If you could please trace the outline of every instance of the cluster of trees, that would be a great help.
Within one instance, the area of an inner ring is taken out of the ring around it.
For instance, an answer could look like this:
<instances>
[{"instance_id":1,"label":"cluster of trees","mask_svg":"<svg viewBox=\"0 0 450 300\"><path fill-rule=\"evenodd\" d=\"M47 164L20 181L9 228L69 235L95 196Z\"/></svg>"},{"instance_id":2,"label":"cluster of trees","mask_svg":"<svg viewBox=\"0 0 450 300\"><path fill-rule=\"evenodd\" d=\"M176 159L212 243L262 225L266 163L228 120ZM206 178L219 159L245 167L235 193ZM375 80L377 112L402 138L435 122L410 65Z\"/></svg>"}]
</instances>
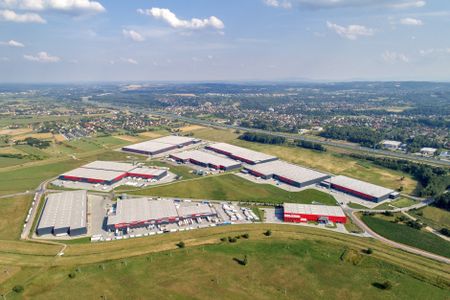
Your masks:
<instances>
[{"instance_id":1,"label":"cluster of trees","mask_svg":"<svg viewBox=\"0 0 450 300\"><path fill-rule=\"evenodd\" d=\"M381 134L373 130L366 128L345 126L343 127L328 127L322 132L319 135L325 138L329 138L334 139L343 140L351 142L358 143L363 146L368 147L372 147L376 146L381 142L382 138Z\"/></svg>"},{"instance_id":2,"label":"cluster of trees","mask_svg":"<svg viewBox=\"0 0 450 300\"><path fill-rule=\"evenodd\" d=\"M445 210L450 211L450 193L445 193L437 197L436 198L434 204L436 206Z\"/></svg>"},{"instance_id":3,"label":"cluster of trees","mask_svg":"<svg viewBox=\"0 0 450 300\"><path fill-rule=\"evenodd\" d=\"M445 192L450 186L450 174L448 170L443 168L430 166L425 164L415 163L407 160L390 158L369 156L358 154L350 154L350 156L354 158L367 160L377 165L391 169L404 172L412 175L421 185L418 189L419 196L438 196Z\"/></svg>"},{"instance_id":4,"label":"cluster of trees","mask_svg":"<svg viewBox=\"0 0 450 300\"><path fill-rule=\"evenodd\" d=\"M274 136L266 134L260 133L245 132L245 133L239 136L239 139L252 142L256 142L266 144L283 144L287 141L284 137Z\"/></svg>"},{"instance_id":5,"label":"cluster of trees","mask_svg":"<svg viewBox=\"0 0 450 300\"><path fill-rule=\"evenodd\" d=\"M296 142L296 146L308 149L312 149L314 150L326 152L326 148L320 144L319 143L315 143L313 142L300 140Z\"/></svg>"},{"instance_id":6,"label":"cluster of trees","mask_svg":"<svg viewBox=\"0 0 450 300\"><path fill-rule=\"evenodd\" d=\"M32 147L36 147L42 149L48 148L50 146L50 142L45 140L41 140L36 138L31 137L27 137L22 141L17 141L16 144L26 144Z\"/></svg>"}]
</instances>

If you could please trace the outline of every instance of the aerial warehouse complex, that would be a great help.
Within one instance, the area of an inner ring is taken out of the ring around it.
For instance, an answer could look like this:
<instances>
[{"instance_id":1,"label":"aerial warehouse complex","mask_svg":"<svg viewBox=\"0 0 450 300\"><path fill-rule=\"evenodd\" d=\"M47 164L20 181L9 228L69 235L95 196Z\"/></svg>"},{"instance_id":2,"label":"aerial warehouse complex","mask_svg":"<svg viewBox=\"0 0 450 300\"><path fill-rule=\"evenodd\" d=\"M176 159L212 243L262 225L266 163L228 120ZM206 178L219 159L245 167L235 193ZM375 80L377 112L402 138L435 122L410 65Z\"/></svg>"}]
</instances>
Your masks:
<instances>
[{"instance_id":1,"label":"aerial warehouse complex","mask_svg":"<svg viewBox=\"0 0 450 300\"><path fill-rule=\"evenodd\" d=\"M391 189L386 188L366 182L345 176L339 175L325 180L323 184L332 188L339 191L344 192L362 199L374 202L380 202L389 198L394 198L398 196L398 193Z\"/></svg>"},{"instance_id":2,"label":"aerial warehouse complex","mask_svg":"<svg viewBox=\"0 0 450 300\"><path fill-rule=\"evenodd\" d=\"M117 202L115 212L113 215L108 216L107 223L107 228L110 230L122 230L130 228L139 228L157 224L168 224L177 222L188 218L216 216L217 212L209 205L205 203L183 202L176 202L173 200L167 199L155 200L147 198L139 198L135 199L119 199Z\"/></svg>"},{"instance_id":3,"label":"aerial warehouse complex","mask_svg":"<svg viewBox=\"0 0 450 300\"><path fill-rule=\"evenodd\" d=\"M312 221L313 222L327 222L329 221L337 223L346 223L346 216L344 212L341 207L337 206L314 205L310 205L293 203L284 203L284 210L283 217L285 222L291 222L296 223Z\"/></svg>"},{"instance_id":4,"label":"aerial warehouse complex","mask_svg":"<svg viewBox=\"0 0 450 300\"><path fill-rule=\"evenodd\" d=\"M209 153L203 151L195 150L192 151L188 151L172 154L169 156L174 160L185 163L188 162L204 167L213 168L219 170L230 170L238 168L242 165L240 163L230 159Z\"/></svg>"},{"instance_id":5,"label":"aerial warehouse complex","mask_svg":"<svg viewBox=\"0 0 450 300\"><path fill-rule=\"evenodd\" d=\"M200 140L193 138L189 137L177 136L167 136L127 146L122 148L123 151L129 152L146 155L155 155L167 152L173 150L178 149L200 142Z\"/></svg>"},{"instance_id":6,"label":"aerial warehouse complex","mask_svg":"<svg viewBox=\"0 0 450 300\"><path fill-rule=\"evenodd\" d=\"M87 191L70 191L61 193L49 194L47 197L45 203L37 228L36 233L39 235L53 234L58 236L62 235L79 236L87 233Z\"/></svg>"},{"instance_id":7,"label":"aerial warehouse complex","mask_svg":"<svg viewBox=\"0 0 450 300\"><path fill-rule=\"evenodd\" d=\"M76 181L90 183L96 183L108 185L111 185L118 182L124 178L129 177L137 177L147 179L161 179L167 175L167 170L163 169L143 167L134 164L106 161L96 161L62 174L59 177L59 179L69 181Z\"/></svg>"},{"instance_id":8,"label":"aerial warehouse complex","mask_svg":"<svg viewBox=\"0 0 450 300\"><path fill-rule=\"evenodd\" d=\"M275 156L272 156L267 154L255 151L240 147L225 143L213 143L215 144L207 145L206 149L214 151L218 153L223 154L233 159L241 161L248 164L253 164L251 165L272 161L279 159Z\"/></svg>"},{"instance_id":9,"label":"aerial warehouse complex","mask_svg":"<svg viewBox=\"0 0 450 300\"><path fill-rule=\"evenodd\" d=\"M282 161L276 160L277 161L272 161L255 165L245 166L245 169L251 174L255 176L260 177L264 179L268 179L272 178L288 184L299 188L307 186L318 183L330 177L329 175L316 171L302 167Z\"/></svg>"}]
</instances>

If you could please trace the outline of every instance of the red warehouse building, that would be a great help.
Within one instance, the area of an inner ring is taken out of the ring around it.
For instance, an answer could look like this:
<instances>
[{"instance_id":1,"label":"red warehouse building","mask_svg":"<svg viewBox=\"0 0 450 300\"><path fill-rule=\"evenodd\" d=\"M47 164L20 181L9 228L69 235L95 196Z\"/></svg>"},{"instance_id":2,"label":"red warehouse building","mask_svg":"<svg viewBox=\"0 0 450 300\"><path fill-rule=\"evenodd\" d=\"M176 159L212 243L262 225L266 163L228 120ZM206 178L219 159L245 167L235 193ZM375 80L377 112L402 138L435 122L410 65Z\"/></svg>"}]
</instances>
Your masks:
<instances>
[{"instance_id":1,"label":"red warehouse building","mask_svg":"<svg viewBox=\"0 0 450 300\"><path fill-rule=\"evenodd\" d=\"M314 222L319 222L321 221L326 222L330 221L336 223L346 223L347 218L344 212L341 207L337 206L313 205L300 204L292 203L284 203L284 210L283 214L284 222L298 223L311 221Z\"/></svg>"}]
</instances>

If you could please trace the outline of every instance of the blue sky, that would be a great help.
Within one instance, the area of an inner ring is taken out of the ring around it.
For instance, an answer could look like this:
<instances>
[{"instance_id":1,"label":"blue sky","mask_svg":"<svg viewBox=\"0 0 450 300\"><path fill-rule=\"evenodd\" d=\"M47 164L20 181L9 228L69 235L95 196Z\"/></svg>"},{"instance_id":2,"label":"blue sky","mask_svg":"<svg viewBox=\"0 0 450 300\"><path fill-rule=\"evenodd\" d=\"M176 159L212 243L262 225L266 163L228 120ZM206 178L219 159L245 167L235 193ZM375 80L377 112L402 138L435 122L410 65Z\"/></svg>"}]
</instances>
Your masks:
<instances>
[{"instance_id":1,"label":"blue sky","mask_svg":"<svg viewBox=\"0 0 450 300\"><path fill-rule=\"evenodd\" d=\"M340 81L357 79L380 80L450 80L450 2L445 0L208 0L135 0L131 1L113 0L0 0L0 82L46 82L147 80L180 81L225 80L299 80L304 79Z\"/></svg>"}]
</instances>

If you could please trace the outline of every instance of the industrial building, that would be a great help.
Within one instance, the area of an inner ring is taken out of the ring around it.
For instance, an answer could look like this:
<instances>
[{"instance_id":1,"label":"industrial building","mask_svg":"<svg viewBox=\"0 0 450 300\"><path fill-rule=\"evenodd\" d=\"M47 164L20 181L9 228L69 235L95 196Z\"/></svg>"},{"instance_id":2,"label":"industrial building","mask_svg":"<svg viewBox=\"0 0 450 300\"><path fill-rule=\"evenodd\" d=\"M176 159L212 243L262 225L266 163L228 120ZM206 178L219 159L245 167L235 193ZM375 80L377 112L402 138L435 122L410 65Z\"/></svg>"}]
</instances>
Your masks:
<instances>
[{"instance_id":1,"label":"industrial building","mask_svg":"<svg viewBox=\"0 0 450 300\"><path fill-rule=\"evenodd\" d=\"M392 150L398 150L402 144L401 142L397 141L387 140L383 140L380 144L383 149Z\"/></svg>"},{"instance_id":2,"label":"industrial building","mask_svg":"<svg viewBox=\"0 0 450 300\"><path fill-rule=\"evenodd\" d=\"M85 234L87 233L87 191L70 191L53 194L49 194L46 199L45 203L38 225L36 232L38 235L53 234L58 236L61 235L66 235L75 236Z\"/></svg>"},{"instance_id":3,"label":"industrial building","mask_svg":"<svg viewBox=\"0 0 450 300\"><path fill-rule=\"evenodd\" d=\"M276 160L279 158L267 154L255 151L240 147L225 143L216 143L207 146L206 149L214 151L218 153L226 155L231 158L237 160L241 161L248 164L252 164L252 165Z\"/></svg>"},{"instance_id":4,"label":"industrial building","mask_svg":"<svg viewBox=\"0 0 450 300\"><path fill-rule=\"evenodd\" d=\"M159 180L167 175L167 170L154 168L143 167L129 163L125 163L105 161L96 161L62 174L58 178L62 180L86 182L89 183L111 185L127 177L135 177L147 179L155 179Z\"/></svg>"},{"instance_id":5,"label":"industrial building","mask_svg":"<svg viewBox=\"0 0 450 300\"><path fill-rule=\"evenodd\" d=\"M344 212L341 207L337 206L313 205L302 204L292 203L284 203L284 212L283 214L284 222L291 222L296 223L312 221L313 222L327 222L329 221L337 223L346 223L347 218Z\"/></svg>"},{"instance_id":6,"label":"industrial building","mask_svg":"<svg viewBox=\"0 0 450 300\"><path fill-rule=\"evenodd\" d=\"M147 155L155 155L163 153L169 151L187 146L199 142L200 140L193 138L189 137L177 136L167 136L147 141L124 147L121 149L124 151L130 152Z\"/></svg>"},{"instance_id":7,"label":"industrial building","mask_svg":"<svg viewBox=\"0 0 450 300\"><path fill-rule=\"evenodd\" d=\"M302 167L282 161L277 160L265 163L250 166L246 166L245 169L251 174L255 176L267 179L273 178L280 181L291 185L297 187L303 187L317 183L318 183L330 177L329 175L316 171Z\"/></svg>"},{"instance_id":8,"label":"industrial building","mask_svg":"<svg viewBox=\"0 0 450 300\"><path fill-rule=\"evenodd\" d=\"M366 200L376 202L380 202L389 198L393 198L399 195L394 190L386 188L366 182L345 176L339 175L325 180L323 184L332 188L349 194L360 198Z\"/></svg>"},{"instance_id":9,"label":"industrial building","mask_svg":"<svg viewBox=\"0 0 450 300\"><path fill-rule=\"evenodd\" d=\"M146 198L120 199L117 202L115 212L113 215L108 216L107 223L107 228L110 230L133 228L138 228L156 224L167 224L190 218L213 216L217 216L217 212L209 204L197 202L178 202L169 199L155 200Z\"/></svg>"},{"instance_id":10,"label":"industrial building","mask_svg":"<svg viewBox=\"0 0 450 300\"><path fill-rule=\"evenodd\" d=\"M230 170L238 168L242 165L238 161L233 160L210 153L204 151L194 150L191 151L186 151L179 153L171 154L170 157L175 160L181 162L185 163L189 162L203 167L212 168L219 170Z\"/></svg>"}]
</instances>

